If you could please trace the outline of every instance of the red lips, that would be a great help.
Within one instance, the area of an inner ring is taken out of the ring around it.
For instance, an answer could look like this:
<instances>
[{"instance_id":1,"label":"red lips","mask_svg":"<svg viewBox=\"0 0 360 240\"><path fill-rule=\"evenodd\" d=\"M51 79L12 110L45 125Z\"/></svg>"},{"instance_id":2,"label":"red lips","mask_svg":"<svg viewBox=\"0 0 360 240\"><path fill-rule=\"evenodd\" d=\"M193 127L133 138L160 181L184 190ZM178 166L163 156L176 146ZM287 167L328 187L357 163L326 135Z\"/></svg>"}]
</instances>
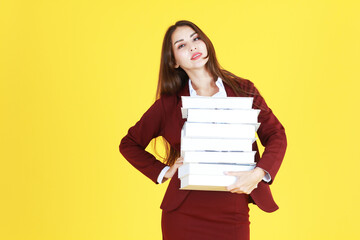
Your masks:
<instances>
[{"instance_id":1,"label":"red lips","mask_svg":"<svg viewBox=\"0 0 360 240\"><path fill-rule=\"evenodd\" d=\"M202 54L199 52L197 52L193 54L191 58L191 60L196 60L200 58Z\"/></svg>"}]
</instances>

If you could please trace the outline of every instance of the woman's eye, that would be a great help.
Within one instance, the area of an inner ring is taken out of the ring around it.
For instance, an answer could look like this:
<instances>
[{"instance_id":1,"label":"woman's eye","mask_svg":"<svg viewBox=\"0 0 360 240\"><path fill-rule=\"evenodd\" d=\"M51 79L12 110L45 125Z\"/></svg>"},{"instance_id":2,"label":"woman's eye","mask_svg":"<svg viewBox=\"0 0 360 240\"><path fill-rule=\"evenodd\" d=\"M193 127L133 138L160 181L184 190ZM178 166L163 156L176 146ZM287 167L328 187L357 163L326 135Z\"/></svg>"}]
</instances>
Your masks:
<instances>
[{"instance_id":1,"label":"woman's eye","mask_svg":"<svg viewBox=\"0 0 360 240\"><path fill-rule=\"evenodd\" d=\"M185 44L182 44L178 46L178 49L182 48L184 45Z\"/></svg>"},{"instance_id":2,"label":"woman's eye","mask_svg":"<svg viewBox=\"0 0 360 240\"><path fill-rule=\"evenodd\" d=\"M199 40L201 38L197 37L195 38L193 39L195 40Z\"/></svg>"}]
</instances>

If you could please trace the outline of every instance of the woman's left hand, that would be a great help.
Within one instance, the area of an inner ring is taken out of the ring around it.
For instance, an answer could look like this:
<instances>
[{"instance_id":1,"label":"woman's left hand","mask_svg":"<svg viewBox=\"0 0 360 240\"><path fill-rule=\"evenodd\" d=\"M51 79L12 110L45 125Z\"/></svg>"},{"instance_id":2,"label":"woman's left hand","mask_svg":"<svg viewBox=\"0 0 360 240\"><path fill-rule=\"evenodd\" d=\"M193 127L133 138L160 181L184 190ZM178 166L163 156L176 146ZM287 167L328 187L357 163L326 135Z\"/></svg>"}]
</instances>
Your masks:
<instances>
[{"instance_id":1,"label":"woman's left hand","mask_svg":"<svg viewBox=\"0 0 360 240\"><path fill-rule=\"evenodd\" d=\"M256 188L257 188L258 183L262 180L265 175L265 171L260 168L257 167L252 170L248 171L229 171L224 173L227 175L234 176L238 177L235 183L231 185L227 186L227 190L233 193L237 193L241 194L242 193L249 194Z\"/></svg>"}]
</instances>

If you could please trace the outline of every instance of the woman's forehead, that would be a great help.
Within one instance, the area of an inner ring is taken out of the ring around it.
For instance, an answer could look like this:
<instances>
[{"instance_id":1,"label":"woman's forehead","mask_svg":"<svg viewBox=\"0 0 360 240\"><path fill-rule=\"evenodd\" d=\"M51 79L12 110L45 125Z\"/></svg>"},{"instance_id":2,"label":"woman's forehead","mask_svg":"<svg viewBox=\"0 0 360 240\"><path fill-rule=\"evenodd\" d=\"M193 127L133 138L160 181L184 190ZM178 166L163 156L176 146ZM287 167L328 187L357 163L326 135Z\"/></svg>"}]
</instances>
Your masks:
<instances>
[{"instance_id":1,"label":"woman's forehead","mask_svg":"<svg viewBox=\"0 0 360 240\"><path fill-rule=\"evenodd\" d=\"M172 42L174 42L174 43L180 40L184 40L185 39L190 38L194 35L195 31L195 30L188 26L180 26L176 28L172 35Z\"/></svg>"}]
</instances>

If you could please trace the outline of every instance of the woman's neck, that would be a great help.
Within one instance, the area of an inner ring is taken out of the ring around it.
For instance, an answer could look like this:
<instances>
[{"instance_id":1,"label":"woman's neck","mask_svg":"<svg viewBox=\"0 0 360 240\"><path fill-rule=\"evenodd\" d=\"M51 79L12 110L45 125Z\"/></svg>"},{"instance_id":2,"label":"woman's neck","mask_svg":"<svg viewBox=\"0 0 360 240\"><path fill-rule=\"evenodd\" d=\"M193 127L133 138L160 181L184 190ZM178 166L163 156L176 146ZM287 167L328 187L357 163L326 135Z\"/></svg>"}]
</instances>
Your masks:
<instances>
[{"instance_id":1,"label":"woman's neck","mask_svg":"<svg viewBox=\"0 0 360 240\"><path fill-rule=\"evenodd\" d=\"M207 71L201 69L201 70L194 71L188 72L187 73L191 81L192 86L193 88L199 96L212 96L219 91L219 88L216 86L214 77Z\"/></svg>"},{"instance_id":2,"label":"woman's neck","mask_svg":"<svg viewBox=\"0 0 360 240\"><path fill-rule=\"evenodd\" d=\"M215 84L214 78L213 77L207 70L203 69L198 69L200 70L194 70L187 72L188 75L191 81L193 87L195 91L202 90L202 91L206 91L210 89L214 88Z\"/></svg>"}]
</instances>

